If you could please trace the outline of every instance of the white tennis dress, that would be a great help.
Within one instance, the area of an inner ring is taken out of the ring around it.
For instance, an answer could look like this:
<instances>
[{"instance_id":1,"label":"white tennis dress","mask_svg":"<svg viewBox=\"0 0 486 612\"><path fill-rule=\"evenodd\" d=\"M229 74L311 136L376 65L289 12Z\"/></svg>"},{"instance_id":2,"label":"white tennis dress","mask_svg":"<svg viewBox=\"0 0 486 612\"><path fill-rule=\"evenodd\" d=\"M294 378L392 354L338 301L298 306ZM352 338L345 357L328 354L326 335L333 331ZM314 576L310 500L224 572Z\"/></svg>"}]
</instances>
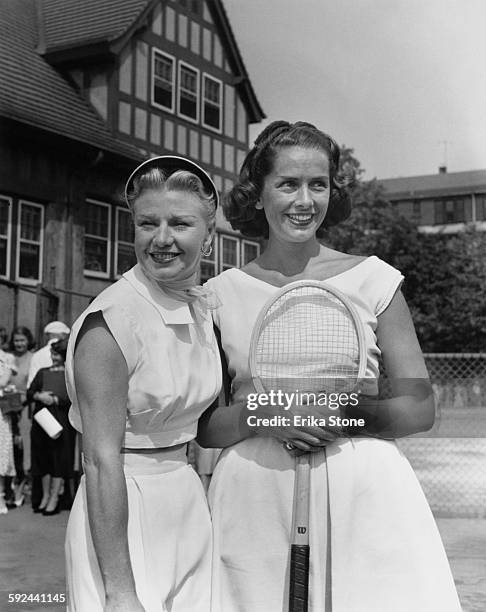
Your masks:
<instances>
[{"instance_id":1,"label":"white tennis dress","mask_svg":"<svg viewBox=\"0 0 486 612\"><path fill-rule=\"evenodd\" d=\"M66 379L72 404L70 419L76 430L82 430L73 371L73 355L77 335L87 315L100 310L127 363L129 376L126 428L124 449L163 449L152 453L126 453L122 455L128 495L128 546L138 597L147 612L209 612L211 571L211 525L205 494L199 478L187 462L184 443L195 438L199 416L218 394L221 386L221 366L210 313L202 306L193 306L169 297L147 280L138 265L100 294L74 324L70 339L66 363ZM69 519L66 538L66 557L69 612L102 612L104 605L104 589L88 523L85 482L83 476Z\"/></svg>"},{"instance_id":2,"label":"white tennis dress","mask_svg":"<svg viewBox=\"0 0 486 612\"><path fill-rule=\"evenodd\" d=\"M309 611L316 612L458 612L460 606L445 552L432 514L416 477L408 461L394 442L364 437L338 439L323 452L312 454L310 530L311 545ZM289 545L294 478L294 460L275 438L255 436L224 450L214 472L209 494L214 536L212 612L286 612L288 599ZM255 391L249 372L248 359L251 333L258 314L265 303L278 289L237 269L230 269L206 283L223 304L212 313L219 328L232 382L233 401L245 401L247 393ZM385 310L404 278L396 270L373 255L352 268L325 281L352 299L365 327L368 359L366 377L377 379L379 350L376 343L377 316Z\"/></svg>"}]
</instances>

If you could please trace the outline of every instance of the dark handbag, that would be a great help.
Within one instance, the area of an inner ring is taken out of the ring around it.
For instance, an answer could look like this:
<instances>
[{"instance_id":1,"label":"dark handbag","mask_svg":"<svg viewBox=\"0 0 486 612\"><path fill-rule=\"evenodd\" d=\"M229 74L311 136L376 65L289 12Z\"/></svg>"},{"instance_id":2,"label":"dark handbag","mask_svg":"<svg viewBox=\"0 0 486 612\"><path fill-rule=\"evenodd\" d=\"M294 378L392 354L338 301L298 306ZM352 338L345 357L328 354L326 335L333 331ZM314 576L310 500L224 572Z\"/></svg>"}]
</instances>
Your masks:
<instances>
[{"instance_id":1,"label":"dark handbag","mask_svg":"<svg viewBox=\"0 0 486 612\"><path fill-rule=\"evenodd\" d=\"M5 393L5 391L1 397L0 395L0 409L3 415L19 412L22 410L23 406L21 393L16 391L15 392Z\"/></svg>"}]
</instances>

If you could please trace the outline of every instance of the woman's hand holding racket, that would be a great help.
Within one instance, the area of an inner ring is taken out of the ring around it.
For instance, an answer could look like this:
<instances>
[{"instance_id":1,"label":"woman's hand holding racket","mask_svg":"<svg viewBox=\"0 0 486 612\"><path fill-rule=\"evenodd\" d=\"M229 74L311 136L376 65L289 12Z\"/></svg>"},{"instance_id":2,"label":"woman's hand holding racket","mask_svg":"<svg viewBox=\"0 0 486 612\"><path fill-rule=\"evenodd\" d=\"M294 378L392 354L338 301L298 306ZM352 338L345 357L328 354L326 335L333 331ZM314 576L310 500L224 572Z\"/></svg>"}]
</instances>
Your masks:
<instances>
[{"instance_id":1,"label":"woman's hand holding racket","mask_svg":"<svg viewBox=\"0 0 486 612\"><path fill-rule=\"evenodd\" d=\"M260 419L268 420L279 416L285 418L291 424L271 425L256 425L251 427L252 434L275 437L283 443L290 442L294 448L302 452L319 452L328 444L335 441L341 433L337 427L335 431L315 425L294 425L294 422L298 422L298 416L304 419L310 415L320 418L327 418L328 412L321 406L314 404L297 405L294 401L291 406L285 410L280 406L259 406L254 415ZM295 449L287 447L287 451Z\"/></svg>"}]
</instances>

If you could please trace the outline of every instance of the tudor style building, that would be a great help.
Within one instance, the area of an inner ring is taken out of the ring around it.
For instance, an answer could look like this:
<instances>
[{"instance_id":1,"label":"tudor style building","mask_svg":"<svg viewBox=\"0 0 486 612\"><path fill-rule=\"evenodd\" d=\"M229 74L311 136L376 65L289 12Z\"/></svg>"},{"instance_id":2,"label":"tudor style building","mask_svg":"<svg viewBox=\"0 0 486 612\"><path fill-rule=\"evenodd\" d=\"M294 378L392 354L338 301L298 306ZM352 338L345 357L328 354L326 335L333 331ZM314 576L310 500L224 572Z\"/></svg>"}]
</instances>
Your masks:
<instances>
[{"instance_id":1,"label":"tudor style building","mask_svg":"<svg viewBox=\"0 0 486 612\"><path fill-rule=\"evenodd\" d=\"M92 298L133 264L132 229L129 214L120 198L125 178L138 162L149 156L172 153L190 157L210 172L220 191L230 188L248 148L248 124L261 121L264 116L250 81L221 0L0 0L0 208L0 324L10 329L17 324L29 325L38 335L47 320L58 317L70 325ZM243 239L219 215L216 246L211 257L202 263L203 280L229 267L242 265L259 254L259 242Z\"/></svg>"}]
</instances>

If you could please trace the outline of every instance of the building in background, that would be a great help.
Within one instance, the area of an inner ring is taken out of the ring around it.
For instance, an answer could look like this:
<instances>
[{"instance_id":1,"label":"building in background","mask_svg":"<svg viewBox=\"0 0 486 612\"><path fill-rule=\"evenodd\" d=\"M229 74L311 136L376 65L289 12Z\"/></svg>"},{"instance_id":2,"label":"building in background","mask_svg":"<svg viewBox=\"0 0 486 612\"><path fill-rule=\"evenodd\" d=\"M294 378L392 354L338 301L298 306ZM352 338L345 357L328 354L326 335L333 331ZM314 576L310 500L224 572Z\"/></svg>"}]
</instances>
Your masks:
<instances>
[{"instance_id":1,"label":"building in background","mask_svg":"<svg viewBox=\"0 0 486 612\"><path fill-rule=\"evenodd\" d=\"M383 188L386 198L397 206L398 210L424 232L443 232L450 233L463 230L467 224L474 224L478 230L486 230L486 170L479 170L448 173L445 167L439 167L439 174L377 180Z\"/></svg>"},{"instance_id":2,"label":"building in background","mask_svg":"<svg viewBox=\"0 0 486 612\"><path fill-rule=\"evenodd\" d=\"M210 172L219 190L229 189L248 149L248 125L264 118L241 56L221 0L0 0L0 263L0 323L8 328L21 323L39 332L47 321L56 317L70 324L96 295L134 264L130 215L120 199L124 180L138 162L150 156L171 153L190 157ZM242 265L259 254L260 243L244 239L219 216L216 247L202 265L202 278L207 278L227 268Z\"/></svg>"}]
</instances>

